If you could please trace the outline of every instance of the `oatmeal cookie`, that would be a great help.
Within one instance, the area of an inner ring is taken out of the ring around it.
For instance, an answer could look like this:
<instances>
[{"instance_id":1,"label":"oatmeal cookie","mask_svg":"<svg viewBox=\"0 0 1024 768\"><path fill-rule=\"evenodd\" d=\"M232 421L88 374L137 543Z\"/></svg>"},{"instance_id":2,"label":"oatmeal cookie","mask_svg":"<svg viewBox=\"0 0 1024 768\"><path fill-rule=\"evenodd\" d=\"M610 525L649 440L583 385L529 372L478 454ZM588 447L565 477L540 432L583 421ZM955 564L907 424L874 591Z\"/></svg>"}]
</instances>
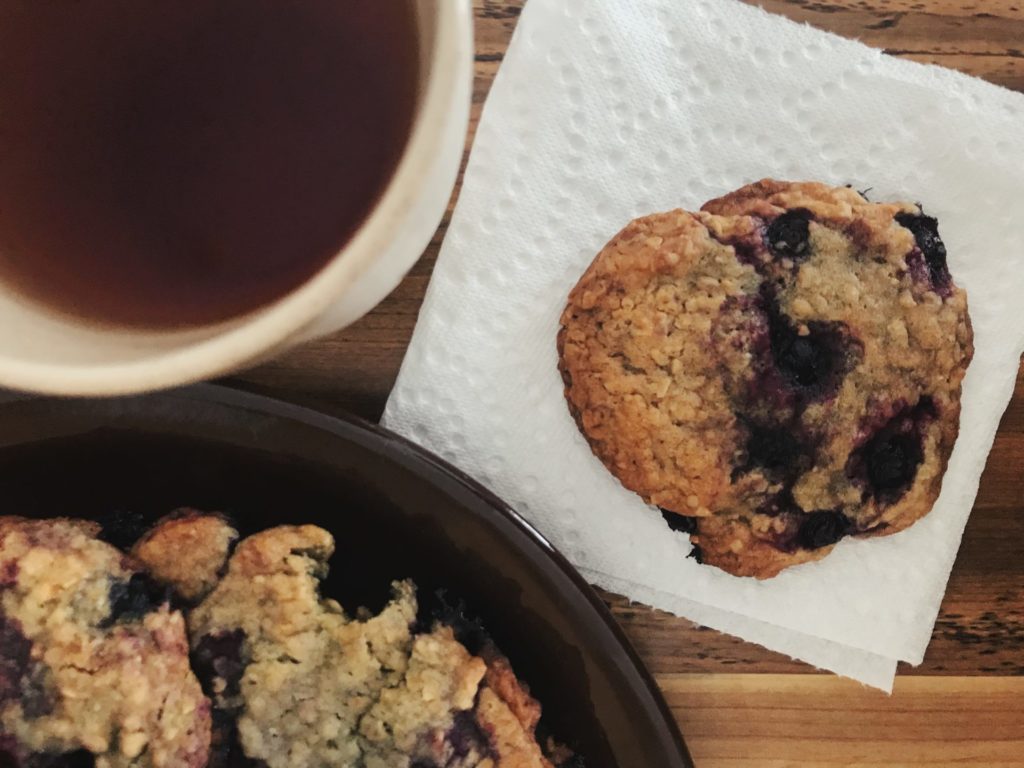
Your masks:
<instances>
[{"instance_id":1,"label":"oatmeal cookie","mask_svg":"<svg viewBox=\"0 0 1024 768\"><path fill-rule=\"evenodd\" d=\"M210 706L190 668L184 621L180 613L170 609L161 590L144 576L129 558L97 538L98 524L68 520L39 521L0 516L0 764L31 767L54 764L75 754L87 763L91 755L98 768L200 768L207 765L211 733Z\"/></svg>"},{"instance_id":2,"label":"oatmeal cookie","mask_svg":"<svg viewBox=\"0 0 1024 768\"><path fill-rule=\"evenodd\" d=\"M843 536L885 535L909 526L932 508L958 431L961 383L974 350L965 294L952 280L936 221L911 203L872 203L851 189L765 180L706 204L700 212L675 211L634 220L604 248L570 294L557 343L569 408L595 453L624 485L672 515L690 516L704 561L736 574L769 578L788 566L822 557Z\"/></svg>"},{"instance_id":3,"label":"oatmeal cookie","mask_svg":"<svg viewBox=\"0 0 1024 768\"><path fill-rule=\"evenodd\" d=\"M481 653L487 664L485 683L480 692L475 711L475 719L479 728L487 734L497 768L548 768L561 761L553 756L549 762L536 740L535 732L541 716L541 705L531 696L529 690L516 676L508 660L494 646L490 645ZM571 752L566 752L566 759L571 758ZM566 751L557 747L553 752Z\"/></svg>"},{"instance_id":4,"label":"oatmeal cookie","mask_svg":"<svg viewBox=\"0 0 1024 768\"><path fill-rule=\"evenodd\" d=\"M232 555L224 578L189 615L194 663L221 716L237 720L237 738L245 755L272 768L304 768L309 764L386 768L550 768L533 734L540 708L510 676L511 669L472 655L456 638L451 627L438 624L429 632L415 633L417 605L412 582L395 582L392 601L375 617L363 612L350 618L336 602L322 599L318 591L335 545L330 534L314 526L274 528L243 540Z\"/></svg>"}]
</instances>

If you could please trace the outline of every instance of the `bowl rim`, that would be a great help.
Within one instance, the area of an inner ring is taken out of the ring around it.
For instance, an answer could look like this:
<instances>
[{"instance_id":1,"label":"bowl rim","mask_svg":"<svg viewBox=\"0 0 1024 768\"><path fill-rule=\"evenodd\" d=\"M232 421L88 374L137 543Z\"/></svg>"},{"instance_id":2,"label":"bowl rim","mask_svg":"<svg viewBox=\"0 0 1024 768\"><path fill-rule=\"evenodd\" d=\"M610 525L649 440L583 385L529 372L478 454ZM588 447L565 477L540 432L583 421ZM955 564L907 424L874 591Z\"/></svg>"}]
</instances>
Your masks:
<instances>
[{"instance_id":1,"label":"bowl rim","mask_svg":"<svg viewBox=\"0 0 1024 768\"><path fill-rule=\"evenodd\" d=\"M322 269L299 286L264 307L217 324L177 330L156 331L113 326L95 325L98 332L123 335L125 347L134 345L143 337L183 335L182 344L128 361L66 364L58 360L43 362L21 360L0 355L0 380L5 387L43 395L104 397L135 394L189 384L224 374L282 349L332 307L365 274L393 240L396 226L413 209L421 183L437 159L437 149L451 130L460 130L464 142L468 124L452 125L452 106L464 77L471 77L473 64L473 29L471 0L444 0L433 5L433 44L427 60L420 99L405 148L391 176L375 204L357 230ZM75 323L74 318L61 318L63 322Z\"/></svg>"},{"instance_id":2,"label":"bowl rim","mask_svg":"<svg viewBox=\"0 0 1024 768\"><path fill-rule=\"evenodd\" d=\"M625 634L595 590L543 534L501 498L457 467L406 438L380 425L351 414L331 415L285 401L223 385L201 384L184 388L129 397L82 400L51 398L16 392L0 392L0 409L15 403L49 402L71 414L79 410L91 417L113 416L119 419L146 412L161 401L186 400L201 406L216 406L238 413L248 412L283 422L297 423L356 444L416 473L431 485L436 485L435 475L453 482L488 510L477 514L494 515L510 524L566 579L575 593L569 599L582 603L594 620L608 633L603 642L594 642L590 650L608 665L615 665L623 672L633 693L645 701L651 724L660 736L659 748L665 752L665 766L672 768L693 768L693 763L678 725L652 675ZM95 427L75 422L64 436L83 434ZM5 447L31 442L22 438L0 444ZM149 411L167 419L171 412L165 408ZM211 421L208 426L214 431L224 428Z\"/></svg>"}]
</instances>

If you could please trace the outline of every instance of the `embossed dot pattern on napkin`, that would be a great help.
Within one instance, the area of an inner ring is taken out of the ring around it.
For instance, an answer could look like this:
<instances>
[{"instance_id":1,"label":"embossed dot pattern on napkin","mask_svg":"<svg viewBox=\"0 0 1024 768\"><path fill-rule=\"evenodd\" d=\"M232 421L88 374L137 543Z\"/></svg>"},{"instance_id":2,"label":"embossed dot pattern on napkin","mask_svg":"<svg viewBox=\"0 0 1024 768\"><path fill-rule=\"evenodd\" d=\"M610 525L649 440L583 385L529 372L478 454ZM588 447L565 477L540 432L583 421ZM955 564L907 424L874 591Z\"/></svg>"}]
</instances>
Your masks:
<instances>
[{"instance_id":1,"label":"embossed dot pattern on napkin","mask_svg":"<svg viewBox=\"0 0 1024 768\"><path fill-rule=\"evenodd\" d=\"M879 52L730 0L617 0L613 3L530 0L486 105L460 199L432 279L412 343L384 417L386 424L449 459L500 494L553 541L591 582L875 686L890 690L897 661L921 662L1000 416L1011 395L1024 341L1024 226L1024 97L950 71L892 59ZM555 336L567 293L603 244L634 216L680 207L694 210L709 199L764 176L852 185L878 199L914 199L939 218L956 280L967 289L978 349L965 381L961 431L936 509L910 530L884 539L841 542L826 560L790 569L769 582L735 578L692 561L687 535L670 531L659 513L619 485L591 453L568 413L556 364Z\"/></svg>"}]
</instances>

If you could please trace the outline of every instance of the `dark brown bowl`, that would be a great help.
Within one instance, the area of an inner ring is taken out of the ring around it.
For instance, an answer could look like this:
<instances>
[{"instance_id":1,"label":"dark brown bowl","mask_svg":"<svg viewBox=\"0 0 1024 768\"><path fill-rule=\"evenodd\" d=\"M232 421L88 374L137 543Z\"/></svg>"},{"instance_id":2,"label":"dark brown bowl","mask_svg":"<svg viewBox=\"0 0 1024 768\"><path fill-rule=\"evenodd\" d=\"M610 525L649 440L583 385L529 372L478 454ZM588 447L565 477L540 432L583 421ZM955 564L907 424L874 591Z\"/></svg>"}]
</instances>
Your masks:
<instances>
[{"instance_id":1,"label":"dark brown bowl","mask_svg":"<svg viewBox=\"0 0 1024 768\"><path fill-rule=\"evenodd\" d=\"M0 404L0 483L4 513L37 516L101 517L118 510L156 517L183 505L231 513L245 533L285 523L316 523L333 533L338 544L325 592L348 606L382 606L392 579L413 577L427 606L441 589L449 603L463 602L503 650L543 704L546 728L585 757L589 768L693 768L683 741L654 683L599 598L550 544L498 498L441 460L379 427L353 419L343 420L264 398L210 385L174 392L121 400L77 401L6 396Z\"/></svg>"}]
</instances>

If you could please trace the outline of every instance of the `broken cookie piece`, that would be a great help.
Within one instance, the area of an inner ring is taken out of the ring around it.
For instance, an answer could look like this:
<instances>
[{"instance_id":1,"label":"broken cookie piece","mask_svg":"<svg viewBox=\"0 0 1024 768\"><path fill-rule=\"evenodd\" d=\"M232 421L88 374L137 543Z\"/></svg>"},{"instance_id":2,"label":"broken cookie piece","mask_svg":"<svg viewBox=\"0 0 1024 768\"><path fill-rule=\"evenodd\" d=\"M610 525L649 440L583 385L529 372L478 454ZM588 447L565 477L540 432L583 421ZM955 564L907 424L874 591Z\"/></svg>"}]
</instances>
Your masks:
<instances>
[{"instance_id":1,"label":"broken cookie piece","mask_svg":"<svg viewBox=\"0 0 1024 768\"><path fill-rule=\"evenodd\" d=\"M199 600L215 587L223 573L229 554L238 537L238 533L222 515L186 509L175 512L159 520L132 548L131 553L147 570L153 578L172 589L184 600L191 603Z\"/></svg>"},{"instance_id":2,"label":"broken cookie piece","mask_svg":"<svg viewBox=\"0 0 1024 768\"><path fill-rule=\"evenodd\" d=\"M417 602L412 581L394 582L392 601L376 616L360 610L353 619L336 602L323 599L318 591L335 544L329 533L313 526L286 526L265 531L241 541L230 560L224 578L190 614L189 627L196 668L219 713L229 720L237 717L237 739L245 755L272 768L290 768L309 765L358 765L370 768L551 768L533 733L541 710L515 678L506 659L495 652L487 660L471 654L456 638L453 628L437 623L430 632L416 633Z\"/></svg>"},{"instance_id":3,"label":"broken cookie piece","mask_svg":"<svg viewBox=\"0 0 1024 768\"><path fill-rule=\"evenodd\" d=\"M203 768L208 762L211 733L210 706L190 668L183 616L170 608L162 590L136 568L131 559L97 538L98 524L64 519L38 520L0 516L0 766L56 765L69 754L94 763L99 768Z\"/></svg>"}]
</instances>

